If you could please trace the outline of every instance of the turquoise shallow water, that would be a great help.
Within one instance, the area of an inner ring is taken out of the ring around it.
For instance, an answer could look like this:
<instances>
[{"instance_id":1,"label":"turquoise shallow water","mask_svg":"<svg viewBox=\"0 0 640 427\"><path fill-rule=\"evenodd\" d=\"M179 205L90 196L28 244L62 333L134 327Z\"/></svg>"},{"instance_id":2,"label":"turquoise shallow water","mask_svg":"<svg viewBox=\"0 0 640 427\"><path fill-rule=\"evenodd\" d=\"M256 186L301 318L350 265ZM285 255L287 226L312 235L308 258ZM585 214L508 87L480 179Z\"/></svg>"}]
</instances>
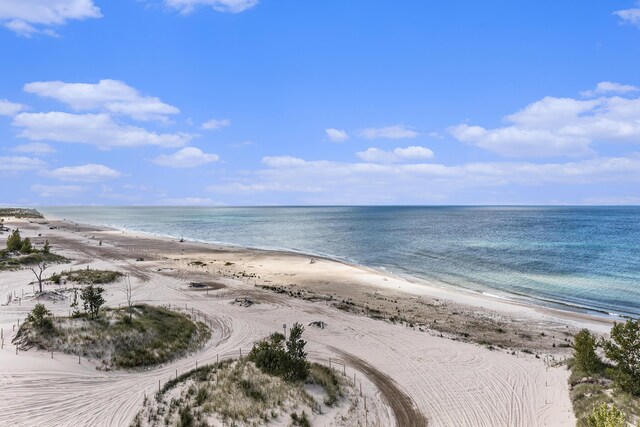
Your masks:
<instances>
[{"instance_id":1,"label":"turquoise shallow water","mask_svg":"<svg viewBox=\"0 0 640 427\"><path fill-rule=\"evenodd\" d=\"M640 207L261 207L239 208L145 207L41 207L43 213L80 222L212 242L251 247L290 250L325 256L387 270L395 274L415 276L516 299L534 300L540 304L607 313L640 316Z\"/></svg>"}]
</instances>

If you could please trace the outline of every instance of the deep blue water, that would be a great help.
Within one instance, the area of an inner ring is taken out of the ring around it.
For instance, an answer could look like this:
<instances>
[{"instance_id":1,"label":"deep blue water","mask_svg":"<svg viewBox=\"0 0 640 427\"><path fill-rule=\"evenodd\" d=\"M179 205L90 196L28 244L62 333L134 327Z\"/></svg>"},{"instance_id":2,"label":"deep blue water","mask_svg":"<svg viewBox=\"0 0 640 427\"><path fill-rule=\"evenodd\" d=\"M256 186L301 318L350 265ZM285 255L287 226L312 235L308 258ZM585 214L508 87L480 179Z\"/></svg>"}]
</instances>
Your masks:
<instances>
[{"instance_id":1,"label":"deep blue water","mask_svg":"<svg viewBox=\"0 0 640 427\"><path fill-rule=\"evenodd\" d=\"M261 207L239 208L145 207L42 207L44 213L80 222L212 242L251 247L292 250L331 257L372 267L383 268L395 274L409 275L517 299L525 299L548 305L566 304L611 313L640 316L640 207Z\"/></svg>"}]
</instances>

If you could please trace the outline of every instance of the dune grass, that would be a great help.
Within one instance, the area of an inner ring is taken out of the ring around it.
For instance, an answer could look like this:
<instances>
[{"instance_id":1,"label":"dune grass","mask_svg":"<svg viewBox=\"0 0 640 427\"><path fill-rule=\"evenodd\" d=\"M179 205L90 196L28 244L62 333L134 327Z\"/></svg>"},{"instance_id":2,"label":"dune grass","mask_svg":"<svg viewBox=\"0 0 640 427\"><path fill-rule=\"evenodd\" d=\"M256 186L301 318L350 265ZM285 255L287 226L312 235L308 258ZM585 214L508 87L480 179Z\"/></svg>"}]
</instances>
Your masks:
<instances>
[{"instance_id":1,"label":"dune grass","mask_svg":"<svg viewBox=\"0 0 640 427\"><path fill-rule=\"evenodd\" d=\"M629 421L635 420L640 422L640 397L631 395L615 387L611 373L610 366L603 364L597 372L592 374L588 374L578 369L573 359L569 359L566 364L571 371L569 381L571 398L575 415L577 420L576 427L590 427L587 420L593 409L599 406L603 403L614 406L623 411L627 416Z\"/></svg>"},{"instance_id":2,"label":"dune grass","mask_svg":"<svg viewBox=\"0 0 640 427\"><path fill-rule=\"evenodd\" d=\"M267 425L275 421L281 424L300 426L310 426L307 416L316 405L315 400L305 391L304 382L292 382L264 372L246 357L233 361L226 361L198 368L167 382L153 401L149 401L133 422L133 426L164 425L205 426L216 420L226 425L249 426ZM342 395L341 382L331 369L314 364L310 381L316 384L331 384L331 391L326 389L327 395L337 396Z\"/></svg>"},{"instance_id":3,"label":"dune grass","mask_svg":"<svg viewBox=\"0 0 640 427\"><path fill-rule=\"evenodd\" d=\"M81 269L79 270L74 270L53 274L49 280L54 283L59 284L63 278L64 279L78 283L85 284L91 284L95 285L102 284L108 284L116 281L125 275L117 271L93 269Z\"/></svg>"},{"instance_id":4,"label":"dune grass","mask_svg":"<svg viewBox=\"0 0 640 427\"><path fill-rule=\"evenodd\" d=\"M84 315L52 319L52 326L46 329L37 327L27 322L22 325L14 342L24 349L35 347L41 349L68 353L99 360L102 369L126 369L145 368L168 362L200 348L210 338L210 329L203 323L193 321L186 315L163 308L146 305L136 305L130 308L108 309L101 311L97 320L92 320Z\"/></svg>"},{"instance_id":5,"label":"dune grass","mask_svg":"<svg viewBox=\"0 0 640 427\"><path fill-rule=\"evenodd\" d=\"M16 270L25 267L32 266L44 261L50 264L56 264L65 263L69 261L68 259L60 255L49 253L36 252L27 254L21 254L17 255L6 250L0 250L0 271L7 270Z\"/></svg>"}]
</instances>

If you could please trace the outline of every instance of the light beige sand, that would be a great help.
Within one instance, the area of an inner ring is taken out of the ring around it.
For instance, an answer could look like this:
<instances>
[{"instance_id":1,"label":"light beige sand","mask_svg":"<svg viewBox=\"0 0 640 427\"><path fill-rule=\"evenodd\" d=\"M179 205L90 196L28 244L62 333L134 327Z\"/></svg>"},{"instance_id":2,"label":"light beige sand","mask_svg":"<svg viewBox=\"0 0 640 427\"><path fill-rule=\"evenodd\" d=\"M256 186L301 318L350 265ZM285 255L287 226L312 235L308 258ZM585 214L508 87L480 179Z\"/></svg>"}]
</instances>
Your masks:
<instances>
[{"instance_id":1,"label":"light beige sand","mask_svg":"<svg viewBox=\"0 0 640 427\"><path fill-rule=\"evenodd\" d=\"M370 292L373 299L383 295L395 298L441 300L445 308L463 309L542 327L589 326L603 331L609 321L515 304L498 299L410 282L366 269L320 259L310 264L308 257L292 254L223 248L86 227L51 230L46 226L21 223L24 234L42 242L45 236L52 242L54 251L75 259L76 268L107 268L130 272L134 281L136 302L177 305L204 312L214 320L214 336L203 351L149 372L99 372L91 362L67 355L30 351L17 354L9 343L17 320L23 321L35 302L29 298L0 307L0 326L4 330L5 346L0 352L0 425L128 425L142 406L143 397L156 391L159 384L181 372L223 356L230 356L249 351L253 343L286 324L325 321L325 330L308 326L305 333L311 358L321 361L346 361L347 375L356 374L368 394L379 397L369 402L369 425L409 425L423 415L431 426L512 426L575 425L568 394L567 369L545 365L545 353L539 359L524 353L489 349L481 345L440 337L438 332L413 328L339 310L320 297L315 302L255 288L255 284L286 284L305 291L315 286L318 295L350 293L355 297ZM31 271L0 272L0 302L5 303L7 293L31 293ZM224 284L226 288L208 293L188 289L190 281L210 281ZM111 306L126 303L121 284L107 285L107 301ZM229 303L239 296L248 296L259 303L245 308ZM68 302L45 304L58 315L68 313ZM50 268L49 273L70 268L66 265ZM201 260L206 266L188 265L195 260Z\"/></svg>"}]
</instances>

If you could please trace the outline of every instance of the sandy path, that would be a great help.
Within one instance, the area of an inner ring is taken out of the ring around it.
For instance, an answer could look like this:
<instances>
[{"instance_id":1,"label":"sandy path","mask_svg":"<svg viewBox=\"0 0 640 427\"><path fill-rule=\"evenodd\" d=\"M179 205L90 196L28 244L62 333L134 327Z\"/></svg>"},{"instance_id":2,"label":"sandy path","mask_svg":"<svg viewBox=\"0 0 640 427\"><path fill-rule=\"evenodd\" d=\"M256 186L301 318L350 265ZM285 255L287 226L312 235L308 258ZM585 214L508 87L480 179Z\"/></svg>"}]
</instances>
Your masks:
<instances>
[{"instance_id":1,"label":"sandy path","mask_svg":"<svg viewBox=\"0 0 640 427\"><path fill-rule=\"evenodd\" d=\"M358 378L367 377L362 387L376 387L380 393L380 402L371 402L370 420L379 419L378 425L392 425L390 414L395 414L399 425L423 425L425 418L430 426L510 426L575 425L567 389L568 372L562 368L551 368L532 356L513 356L504 351L493 351L481 346L441 338L429 333L340 311L321 302L314 303L260 290L238 280L209 277L199 269L168 261L148 261L136 264L127 251L112 246L110 259L95 260L100 251L88 249L75 257L96 266L123 270L130 267L140 274L133 278L136 301L177 306L201 311L214 320L214 337L201 352L150 371L132 373L97 371L91 363L71 356L34 351L15 353L15 349L7 344L0 352L0 425L33 426L127 426L141 407L145 394L149 395L157 390L158 380L162 382L199 364L247 352L255 341L297 320L306 325L319 319L327 323L326 329L307 327L305 334L310 355L327 363L328 358L346 360L348 377L357 371ZM4 302L4 293L30 291L30 271L0 274L0 301ZM5 335L5 345L10 339L12 326L18 318L23 319L34 302L23 301L21 305L0 306L0 323ZM208 294L187 290L188 281L203 277L218 280L229 287ZM110 305L124 304L124 295L117 286L108 286L107 299ZM229 304L236 295L249 295L260 303L247 308ZM83 241L82 236L55 230L66 244ZM46 304L57 314L67 314L67 304ZM177 269L169 274L157 270L168 266Z\"/></svg>"}]
</instances>

